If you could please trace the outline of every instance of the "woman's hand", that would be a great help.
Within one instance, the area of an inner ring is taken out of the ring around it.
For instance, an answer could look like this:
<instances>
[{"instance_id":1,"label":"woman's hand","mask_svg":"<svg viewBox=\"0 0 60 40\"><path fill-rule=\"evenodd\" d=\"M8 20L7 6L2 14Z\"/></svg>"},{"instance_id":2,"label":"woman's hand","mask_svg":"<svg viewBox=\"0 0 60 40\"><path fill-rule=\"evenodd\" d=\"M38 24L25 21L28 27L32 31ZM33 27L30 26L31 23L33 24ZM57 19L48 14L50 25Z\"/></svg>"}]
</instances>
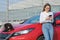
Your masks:
<instances>
[{"instance_id":1,"label":"woman's hand","mask_svg":"<svg viewBox=\"0 0 60 40\"><path fill-rule=\"evenodd\" d=\"M47 17L46 20L52 20L52 17Z\"/></svg>"}]
</instances>

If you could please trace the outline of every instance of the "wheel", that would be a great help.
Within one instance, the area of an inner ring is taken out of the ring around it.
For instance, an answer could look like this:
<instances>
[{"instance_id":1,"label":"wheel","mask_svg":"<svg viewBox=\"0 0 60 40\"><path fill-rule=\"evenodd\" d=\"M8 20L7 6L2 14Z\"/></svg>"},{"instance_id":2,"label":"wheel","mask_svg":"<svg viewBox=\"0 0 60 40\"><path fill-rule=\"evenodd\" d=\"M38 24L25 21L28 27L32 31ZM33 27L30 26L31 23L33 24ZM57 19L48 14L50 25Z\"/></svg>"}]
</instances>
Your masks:
<instances>
[{"instance_id":1,"label":"wheel","mask_svg":"<svg viewBox=\"0 0 60 40\"><path fill-rule=\"evenodd\" d=\"M44 36L42 35L43 36L39 36L37 40L44 40Z\"/></svg>"}]
</instances>

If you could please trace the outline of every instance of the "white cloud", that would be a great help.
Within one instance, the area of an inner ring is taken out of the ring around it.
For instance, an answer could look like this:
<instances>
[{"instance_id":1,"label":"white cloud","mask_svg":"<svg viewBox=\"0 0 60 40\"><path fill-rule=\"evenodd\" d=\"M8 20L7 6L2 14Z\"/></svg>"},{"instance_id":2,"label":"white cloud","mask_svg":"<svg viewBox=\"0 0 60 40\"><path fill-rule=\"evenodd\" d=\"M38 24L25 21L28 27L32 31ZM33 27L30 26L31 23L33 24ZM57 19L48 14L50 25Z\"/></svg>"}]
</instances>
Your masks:
<instances>
[{"instance_id":1,"label":"white cloud","mask_svg":"<svg viewBox=\"0 0 60 40\"><path fill-rule=\"evenodd\" d=\"M52 0L25 0L11 5L9 6L9 10L16 9L20 9L27 8L35 6L41 6L43 1L43 4L48 3L52 4L53 5L60 5L60 1Z\"/></svg>"},{"instance_id":2,"label":"white cloud","mask_svg":"<svg viewBox=\"0 0 60 40\"><path fill-rule=\"evenodd\" d=\"M60 5L60 1L58 0L44 0L44 5L46 3L50 3L52 5Z\"/></svg>"},{"instance_id":3,"label":"white cloud","mask_svg":"<svg viewBox=\"0 0 60 40\"><path fill-rule=\"evenodd\" d=\"M25 0L21 2L19 2L15 4L10 5L9 7L10 11L12 9L19 9L31 7L36 6L40 6L42 2L40 1L42 0Z\"/></svg>"}]
</instances>

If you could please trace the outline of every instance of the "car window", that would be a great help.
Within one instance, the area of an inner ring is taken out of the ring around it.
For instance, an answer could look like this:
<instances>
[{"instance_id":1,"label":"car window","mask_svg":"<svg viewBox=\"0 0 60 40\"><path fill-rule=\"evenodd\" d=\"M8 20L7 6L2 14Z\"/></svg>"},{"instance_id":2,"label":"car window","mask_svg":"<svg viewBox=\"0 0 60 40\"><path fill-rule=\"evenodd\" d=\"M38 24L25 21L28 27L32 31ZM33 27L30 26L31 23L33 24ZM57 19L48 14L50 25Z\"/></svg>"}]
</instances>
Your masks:
<instances>
[{"instance_id":1,"label":"car window","mask_svg":"<svg viewBox=\"0 0 60 40\"><path fill-rule=\"evenodd\" d=\"M58 20L60 20L60 15L58 16L56 16L55 21ZM55 22L57 26L60 26L60 22Z\"/></svg>"},{"instance_id":2,"label":"car window","mask_svg":"<svg viewBox=\"0 0 60 40\"><path fill-rule=\"evenodd\" d=\"M60 20L60 15L56 17L55 20Z\"/></svg>"}]
</instances>

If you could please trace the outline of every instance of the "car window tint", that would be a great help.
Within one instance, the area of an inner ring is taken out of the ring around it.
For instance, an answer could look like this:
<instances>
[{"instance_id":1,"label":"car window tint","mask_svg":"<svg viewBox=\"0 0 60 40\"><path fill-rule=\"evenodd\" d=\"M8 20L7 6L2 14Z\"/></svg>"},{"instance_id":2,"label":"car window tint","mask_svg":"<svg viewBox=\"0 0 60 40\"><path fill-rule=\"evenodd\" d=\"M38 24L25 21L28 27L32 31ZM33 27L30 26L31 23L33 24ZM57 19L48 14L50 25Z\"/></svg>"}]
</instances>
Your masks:
<instances>
[{"instance_id":1,"label":"car window tint","mask_svg":"<svg viewBox=\"0 0 60 40\"><path fill-rule=\"evenodd\" d=\"M55 20L60 20L60 15L56 17Z\"/></svg>"}]
</instances>

